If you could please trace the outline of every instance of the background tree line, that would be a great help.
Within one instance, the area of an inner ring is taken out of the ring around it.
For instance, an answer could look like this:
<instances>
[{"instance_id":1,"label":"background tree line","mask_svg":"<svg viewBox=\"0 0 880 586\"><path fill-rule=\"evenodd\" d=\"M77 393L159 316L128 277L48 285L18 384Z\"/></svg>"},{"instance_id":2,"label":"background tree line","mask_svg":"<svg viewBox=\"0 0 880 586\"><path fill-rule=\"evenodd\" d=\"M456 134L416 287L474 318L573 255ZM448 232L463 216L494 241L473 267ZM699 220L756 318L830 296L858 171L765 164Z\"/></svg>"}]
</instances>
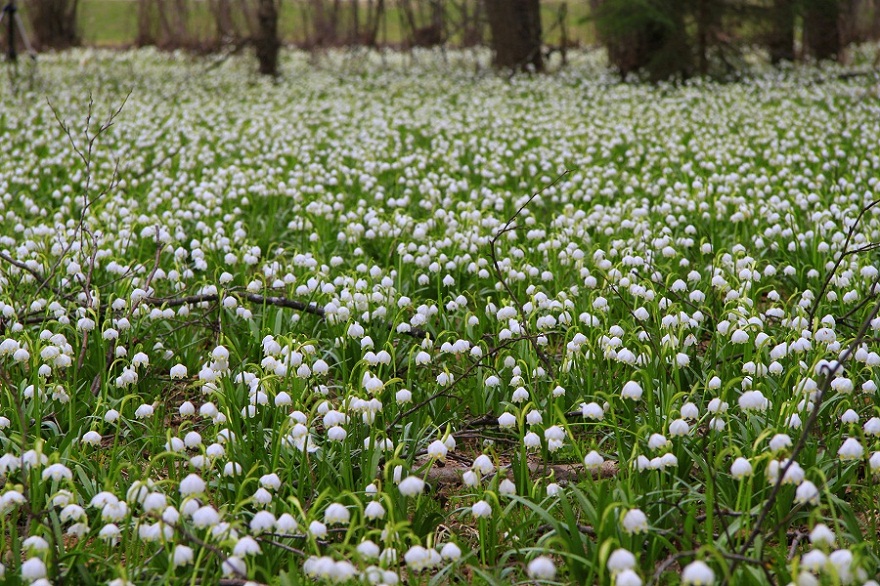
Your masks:
<instances>
[{"instance_id":1,"label":"background tree line","mask_svg":"<svg viewBox=\"0 0 880 586\"><path fill-rule=\"evenodd\" d=\"M761 46L772 63L810 59L843 59L849 43L880 39L880 0L574 0L550 2L528 0L130 0L137 11L136 45L207 52L254 48L261 73L276 75L282 38L280 15L284 10L294 14L300 48L395 46L401 48L449 46L491 46L496 67L542 71L548 56L557 51L563 55L573 44L569 35L570 25L588 20L594 29L593 38L607 48L611 65L624 75L640 71L652 78L732 73L741 68L744 49ZM78 20L82 0L26 0L23 8L38 47L44 49L73 47L81 42ZM571 16L570 6L589 4L589 16ZM394 39L389 38L389 26L397 32Z\"/></svg>"}]
</instances>

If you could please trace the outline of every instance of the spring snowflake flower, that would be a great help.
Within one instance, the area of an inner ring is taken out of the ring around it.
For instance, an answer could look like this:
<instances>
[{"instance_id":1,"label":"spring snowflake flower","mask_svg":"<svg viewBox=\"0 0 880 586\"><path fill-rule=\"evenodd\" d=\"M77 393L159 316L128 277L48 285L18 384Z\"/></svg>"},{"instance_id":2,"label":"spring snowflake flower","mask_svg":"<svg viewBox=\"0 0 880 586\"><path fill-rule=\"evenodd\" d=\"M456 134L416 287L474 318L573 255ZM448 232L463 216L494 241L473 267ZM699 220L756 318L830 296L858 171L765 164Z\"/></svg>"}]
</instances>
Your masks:
<instances>
[{"instance_id":1,"label":"spring snowflake flower","mask_svg":"<svg viewBox=\"0 0 880 586\"><path fill-rule=\"evenodd\" d=\"M350 513L346 507L338 503L332 503L326 508L324 516L324 523L328 525L333 525L340 524L344 525L349 523L350 519Z\"/></svg>"},{"instance_id":2,"label":"spring snowflake flower","mask_svg":"<svg viewBox=\"0 0 880 586\"><path fill-rule=\"evenodd\" d=\"M486 518L492 515L492 507L485 500L480 500L473 505L471 509L472 515L476 518Z\"/></svg>"},{"instance_id":3,"label":"spring snowflake flower","mask_svg":"<svg viewBox=\"0 0 880 586\"><path fill-rule=\"evenodd\" d=\"M383 506L377 501L372 501L365 507L364 514L365 518L371 520L375 520L384 518L386 512Z\"/></svg>"},{"instance_id":4,"label":"spring snowflake flower","mask_svg":"<svg viewBox=\"0 0 880 586\"><path fill-rule=\"evenodd\" d=\"M601 467L604 462L604 459L597 451L593 450L586 455L584 459L584 463L585 469L590 470L596 470Z\"/></svg>"},{"instance_id":5,"label":"spring snowflake flower","mask_svg":"<svg viewBox=\"0 0 880 586\"><path fill-rule=\"evenodd\" d=\"M864 453L864 449L858 441L854 438L847 438L838 451L838 455L842 461L847 461L861 459Z\"/></svg>"},{"instance_id":6,"label":"spring snowflake flower","mask_svg":"<svg viewBox=\"0 0 880 586\"><path fill-rule=\"evenodd\" d=\"M584 418L598 421L604 419L604 411L602 407L594 402L589 403L581 403L581 413Z\"/></svg>"},{"instance_id":7,"label":"spring snowflake flower","mask_svg":"<svg viewBox=\"0 0 880 586\"><path fill-rule=\"evenodd\" d=\"M427 449L427 453L430 458L436 459L440 461L445 461L448 452L448 448L443 442L439 440L435 440L429 445Z\"/></svg>"},{"instance_id":8,"label":"spring snowflake flower","mask_svg":"<svg viewBox=\"0 0 880 586\"><path fill-rule=\"evenodd\" d=\"M233 555L243 557L250 555L256 555L262 553L261 549L257 541L253 538L249 536L245 536L240 538L233 548Z\"/></svg>"},{"instance_id":9,"label":"spring snowflake flower","mask_svg":"<svg viewBox=\"0 0 880 586\"><path fill-rule=\"evenodd\" d=\"M72 472L64 465L56 463L49 466L44 469L41 476L44 481L51 479L53 481L57 482L63 480L72 480Z\"/></svg>"},{"instance_id":10,"label":"spring snowflake flower","mask_svg":"<svg viewBox=\"0 0 880 586\"><path fill-rule=\"evenodd\" d=\"M811 543L815 546L823 546L821 545L833 546L836 539L833 531L824 524L821 523L816 525L810 533L809 538Z\"/></svg>"},{"instance_id":11,"label":"spring snowflake flower","mask_svg":"<svg viewBox=\"0 0 880 586\"><path fill-rule=\"evenodd\" d=\"M151 417L154 413L154 409L152 405L146 404L142 404L135 410L135 417L139 419L143 419Z\"/></svg>"},{"instance_id":12,"label":"spring snowflake flower","mask_svg":"<svg viewBox=\"0 0 880 586\"><path fill-rule=\"evenodd\" d=\"M773 452L778 452L784 449L790 448L793 444L791 439L788 435L784 434L777 434L772 437L769 443L770 450Z\"/></svg>"},{"instance_id":13,"label":"spring snowflake flower","mask_svg":"<svg viewBox=\"0 0 880 586\"><path fill-rule=\"evenodd\" d=\"M175 364L170 370L170 375L171 379L183 379L187 377L188 372L186 366L182 364Z\"/></svg>"},{"instance_id":14,"label":"spring snowflake flower","mask_svg":"<svg viewBox=\"0 0 880 586\"><path fill-rule=\"evenodd\" d=\"M630 570L634 568L636 564L635 556L629 551L625 549L619 548L612 552L607 561L607 568L613 575L625 570Z\"/></svg>"},{"instance_id":15,"label":"spring snowflake flower","mask_svg":"<svg viewBox=\"0 0 880 586\"><path fill-rule=\"evenodd\" d=\"M621 394L622 397L626 399L630 399L634 401L640 400L643 394L643 390L640 384L635 381L628 381L623 387Z\"/></svg>"},{"instance_id":16,"label":"spring snowflake flower","mask_svg":"<svg viewBox=\"0 0 880 586\"><path fill-rule=\"evenodd\" d=\"M626 569L616 575L614 585L617 586L642 586L643 583L640 577L631 569Z\"/></svg>"},{"instance_id":17,"label":"spring snowflake flower","mask_svg":"<svg viewBox=\"0 0 880 586\"><path fill-rule=\"evenodd\" d=\"M512 481L508 479L503 479L500 484L498 488L499 494L510 496L516 494L516 486Z\"/></svg>"},{"instance_id":18,"label":"spring snowflake flower","mask_svg":"<svg viewBox=\"0 0 880 586\"><path fill-rule=\"evenodd\" d=\"M312 521L309 526L309 532L313 537L318 538L322 538L326 537L327 533L327 529L326 525L318 521Z\"/></svg>"},{"instance_id":19,"label":"spring snowflake flower","mask_svg":"<svg viewBox=\"0 0 880 586\"><path fill-rule=\"evenodd\" d=\"M29 559L23 563L20 568L21 577L25 580L32 583L38 580L46 578L47 574L47 569L43 561L37 557Z\"/></svg>"},{"instance_id":20,"label":"spring snowflake flower","mask_svg":"<svg viewBox=\"0 0 880 586\"><path fill-rule=\"evenodd\" d=\"M537 580L553 580L556 575L556 568L554 563L549 557L543 556L539 556L531 561L527 567L527 573L530 578Z\"/></svg>"},{"instance_id":21,"label":"spring snowflake flower","mask_svg":"<svg viewBox=\"0 0 880 586\"><path fill-rule=\"evenodd\" d=\"M205 493L206 487L206 483L201 477L195 474L189 474L188 476L181 480L179 487L179 491L182 497L197 495Z\"/></svg>"},{"instance_id":22,"label":"spring snowflake flower","mask_svg":"<svg viewBox=\"0 0 880 586\"><path fill-rule=\"evenodd\" d=\"M815 549L808 552L801 557L800 566L806 570L817 573L824 569L828 561L826 554L820 550Z\"/></svg>"},{"instance_id":23,"label":"spring snowflake flower","mask_svg":"<svg viewBox=\"0 0 880 586\"><path fill-rule=\"evenodd\" d=\"M189 547L185 545L176 545L173 550L172 555L172 566L177 567L187 565L193 562L194 558L194 551Z\"/></svg>"},{"instance_id":24,"label":"spring snowflake flower","mask_svg":"<svg viewBox=\"0 0 880 586\"><path fill-rule=\"evenodd\" d=\"M875 473L880 472L880 451L878 451L873 453L869 460L869 466L871 471Z\"/></svg>"},{"instance_id":25,"label":"spring snowflake flower","mask_svg":"<svg viewBox=\"0 0 880 586\"><path fill-rule=\"evenodd\" d=\"M533 432L529 432L524 436L523 440L524 444L527 449L535 449L540 448L541 444L540 436Z\"/></svg>"},{"instance_id":26,"label":"spring snowflake flower","mask_svg":"<svg viewBox=\"0 0 880 586\"><path fill-rule=\"evenodd\" d=\"M752 475L753 471L752 466L748 460L741 457L737 457L731 466L730 473L734 478L739 480Z\"/></svg>"},{"instance_id":27,"label":"spring snowflake flower","mask_svg":"<svg viewBox=\"0 0 880 586\"><path fill-rule=\"evenodd\" d=\"M462 553L459 547L454 543L451 542L444 544L440 552L441 558L448 561L455 561L461 558Z\"/></svg>"},{"instance_id":28,"label":"spring snowflake flower","mask_svg":"<svg viewBox=\"0 0 880 586\"><path fill-rule=\"evenodd\" d=\"M810 480L804 480L797 488L795 496L795 502L800 503L806 503L814 505L819 505L819 490Z\"/></svg>"},{"instance_id":29,"label":"spring snowflake flower","mask_svg":"<svg viewBox=\"0 0 880 586\"><path fill-rule=\"evenodd\" d=\"M544 431L544 436L548 446L548 451L555 452L563 446L563 443L566 436L565 432L560 426L551 426Z\"/></svg>"},{"instance_id":30,"label":"spring snowflake flower","mask_svg":"<svg viewBox=\"0 0 880 586\"><path fill-rule=\"evenodd\" d=\"M644 513L638 509L630 509L624 516L622 520L622 524L624 531L630 534L634 534L646 532L648 531L648 520Z\"/></svg>"},{"instance_id":31,"label":"spring snowflake flower","mask_svg":"<svg viewBox=\"0 0 880 586\"><path fill-rule=\"evenodd\" d=\"M398 488L403 495L410 497L419 495L424 491L425 485L424 481L420 478L415 476L409 476L400 482Z\"/></svg>"},{"instance_id":32,"label":"spring snowflake flower","mask_svg":"<svg viewBox=\"0 0 880 586\"><path fill-rule=\"evenodd\" d=\"M682 584L690 586L711 586L715 581L715 576L713 570L705 563L699 560L690 563L684 569L682 573Z\"/></svg>"},{"instance_id":33,"label":"spring snowflake flower","mask_svg":"<svg viewBox=\"0 0 880 586\"><path fill-rule=\"evenodd\" d=\"M516 425L517 421L515 416L505 411L498 419L498 424L501 429L513 429Z\"/></svg>"},{"instance_id":34,"label":"spring snowflake flower","mask_svg":"<svg viewBox=\"0 0 880 586\"><path fill-rule=\"evenodd\" d=\"M484 476L494 473L495 467L490 458L484 454L480 454L474 461L472 465L472 469Z\"/></svg>"},{"instance_id":35,"label":"spring snowflake flower","mask_svg":"<svg viewBox=\"0 0 880 586\"><path fill-rule=\"evenodd\" d=\"M670 423L669 430L669 435L673 437L679 437L687 435L690 431L690 427L688 423L683 419L677 419Z\"/></svg>"}]
</instances>

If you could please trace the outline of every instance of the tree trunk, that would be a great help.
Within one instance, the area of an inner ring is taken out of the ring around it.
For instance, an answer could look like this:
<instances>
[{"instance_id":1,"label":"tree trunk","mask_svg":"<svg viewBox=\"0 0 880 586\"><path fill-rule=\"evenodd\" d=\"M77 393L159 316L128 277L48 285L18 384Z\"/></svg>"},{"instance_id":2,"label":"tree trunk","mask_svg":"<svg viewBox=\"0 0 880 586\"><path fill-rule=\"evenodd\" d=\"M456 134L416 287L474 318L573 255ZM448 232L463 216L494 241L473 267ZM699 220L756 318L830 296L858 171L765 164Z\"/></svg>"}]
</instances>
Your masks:
<instances>
[{"instance_id":1,"label":"tree trunk","mask_svg":"<svg viewBox=\"0 0 880 586\"><path fill-rule=\"evenodd\" d=\"M838 0L809 0L806 4L806 9L804 15L804 43L810 55L817 60L833 59L841 54L841 42L839 26L840 9Z\"/></svg>"},{"instance_id":2,"label":"tree trunk","mask_svg":"<svg viewBox=\"0 0 880 586\"><path fill-rule=\"evenodd\" d=\"M770 14L771 28L768 41L768 46L771 62L775 65L783 61L794 61L795 56L794 51L795 13L793 0L774 0Z\"/></svg>"},{"instance_id":3,"label":"tree trunk","mask_svg":"<svg viewBox=\"0 0 880 586\"><path fill-rule=\"evenodd\" d=\"M539 0L485 0L486 13L491 33L491 44L494 54L493 63L495 67L537 71L543 71L543 59L541 49L542 36Z\"/></svg>"},{"instance_id":4,"label":"tree trunk","mask_svg":"<svg viewBox=\"0 0 880 586\"><path fill-rule=\"evenodd\" d=\"M76 26L78 6L78 0L33 0L27 4L27 11L34 35L36 45L41 48L63 49L78 45L80 40Z\"/></svg>"},{"instance_id":5,"label":"tree trunk","mask_svg":"<svg viewBox=\"0 0 880 586\"><path fill-rule=\"evenodd\" d=\"M280 41L278 35L278 7L274 0L258 0L257 21L257 33L254 40L255 48L259 66L259 72L264 75L277 76L280 47Z\"/></svg>"}]
</instances>

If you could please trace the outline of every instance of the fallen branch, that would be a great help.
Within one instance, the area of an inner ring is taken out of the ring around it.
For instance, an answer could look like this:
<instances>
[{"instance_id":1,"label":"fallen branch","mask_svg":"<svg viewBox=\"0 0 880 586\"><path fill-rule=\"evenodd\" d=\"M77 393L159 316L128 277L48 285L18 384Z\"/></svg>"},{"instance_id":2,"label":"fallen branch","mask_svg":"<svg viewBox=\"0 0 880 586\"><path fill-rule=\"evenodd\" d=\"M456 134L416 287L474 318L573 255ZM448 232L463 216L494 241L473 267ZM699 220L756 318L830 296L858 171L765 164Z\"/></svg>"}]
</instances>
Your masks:
<instances>
[{"instance_id":1,"label":"fallen branch","mask_svg":"<svg viewBox=\"0 0 880 586\"><path fill-rule=\"evenodd\" d=\"M185 305L197 305L201 303L208 303L221 301L223 297L230 296L259 305L269 305L277 307L286 308L314 315L322 319L326 319L326 311L324 307L313 302L308 303L294 299L277 296L267 296L251 293L247 293L239 296L231 291L226 294L200 294L181 297L168 297L164 298L150 297L143 299L143 303L168 307L177 307ZM427 336L427 332L419 328L413 328L405 333L410 336L422 339ZM388 329L394 329L394 324L387 324Z\"/></svg>"},{"instance_id":2,"label":"fallen branch","mask_svg":"<svg viewBox=\"0 0 880 586\"><path fill-rule=\"evenodd\" d=\"M544 477L551 471L555 480L568 483L575 482L587 478L598 479L615 477L618 471L618 463L611 461L606 461L596 469L588 470L581 464L548 464L528 463L528 470L537 477ZM434 466L428 470L424 478L427 482L448 485L462 485L462 475L471 468L444 466L446 467ZM507 468L502 466L496 474L507 474ZM495 477L491 474L488 478Z\"/></svg>"}]
</instances>

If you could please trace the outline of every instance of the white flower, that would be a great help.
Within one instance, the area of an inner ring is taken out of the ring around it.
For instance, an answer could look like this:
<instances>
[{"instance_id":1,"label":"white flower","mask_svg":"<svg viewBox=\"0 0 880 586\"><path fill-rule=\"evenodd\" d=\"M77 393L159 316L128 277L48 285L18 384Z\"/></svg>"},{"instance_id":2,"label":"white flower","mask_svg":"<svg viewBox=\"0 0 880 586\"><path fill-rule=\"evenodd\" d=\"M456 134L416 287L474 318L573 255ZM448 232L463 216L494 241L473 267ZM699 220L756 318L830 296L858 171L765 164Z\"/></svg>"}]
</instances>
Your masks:
<instances>
[{"instance_id":1,"label":"white flower","mask_svg":"<svg viewBox=\"0 0 880 586\"><path fill-rule=\"evenodd\" d=\"M220 515L212 506L207 505L198 508L192 515L192 521L194 526L198 528L204 528L216 526L220 521Z\"/></svg>"},{"instance_id":2,"label":"white flower","mask_svg":"<svg viewBox=\"0 0 880 586\"><path fill-rule=\"evenodd\" d=\"M424 491L425 483L421 478L414 476L409 476L400 482L398 488L403 495L410 497L419 495Z\"/></svg>"},{"instance_id":3,"label":"white flower","mask_svg":"<svg viewBox=\"0 0 880 586\"><path fill-rule=\"evenodd\" d=\"M57 482L63 480L72 480L72 473L67 467L59 463L51 465L44 469L41 476L44 481L50 479Z\"/></svg>"},{"instance_id":4,"label":"white flower","mask_svg":"<svg viewBox=\"0 0 880 586\"><path fill-rule=\"evenodd\" d=\"M699 560L690 563L684 569L682 573L682 584L692 586L711 586L715 581L715 575L711 568L705 563Z\"/></svg>"},{"instance_id":5,"label":"white flower","mask_svg":"<svg viewBox=\"0 0 880 586\"><path fill-rule=\"evenodd\" d=\"M347 524L350 520L350 513L346 507L338 503L332 503L326 508L324 516L324 521L327 525L342 524Z\"/></svg>"},{"instance_id":6,"label":"white flower","mask_svg":"<svg viewBox=\"0 0 880 586\"><path fill-rule=\"evenodd\" d=\"M372 520L380 519L385 516L386 512L383 506L377 501L371 501L365 508L364 515L367 519Z\"/></svg>"},{"instance_id":7,"label":"white flower","mask_svg":"<svg viewBox=\"0 0 880 586\"><path fill-rule=\"evenodd\" d=\"M668 447L670 443L664 436L660 434L655 433L650 436L648 443L649 449L656 450L662 449Z\"/></svg>"},{"instance_id":8,"label":"white flower","mask_svg":"<svg viewBox=\"0 0 880 586\"><path fill-rule=\"evenodd\" d=\"M94 447L100 445L101 439L102 441L101 435L97 432L92 430L86 433L82 436L81 440L83 444L89 445Z\"/></svg>"},{"instance_id":9,"label":"white flower","mask_svg":"<svg viewBox=\"0 0 880 586\"><path fill-rule=\"evenodd\" d=\"M784 434L775 434L771 439L769 443L770 450L773 452L777 452L782 450L788 448L792 447L792 440L788 435Z\"/></svg>"},{"instance_id":10,"label":"white flower","mask_svg":"<svg viewBox=\"0 0 880 586\"><path fill-rule=\"evenodd\" d=\"M628 381L623 387L621 394L623 398L632 400L637 401L641 398L643 394L643 390L639 383L632 381Z\"/></svg>"},{"instance_id":11,"label":"white flower","mask_svg":"<svg viewBox=\"0 0 880 586\"><path fill-rule=\"evenodd\" d=\"M847 438L839 449L838 454L841 460L847 461L860 459L864 453L864 449L858 441L854 438Z\"/></svg>"},{"instance_id":12,"label":"white flower","mask_svg":"<svg viewBox=\"0 0 880 586\"><path fill-rule=\"evenodd\" d=\"M674 437L678 437L687 435L690 431L690 427L688 423L683 419L677 419L670 423L669 430L669 434Z\"/></svg>"},{"instance_id":13,"label":"white flower","mask_svg":"<svg viewBox=\"0 0 880 586\"><path fill-rule=\"evenodd\" d=\"M171 379L182 379L187 377L187 369L185 365L181 364L175 364L170 370L170 375Z\"/></svg>"},{"instance_id":14,"label":"white flower","mask_svg":"<svg viewBox=\"0 0 880 586\"><path fill-rule=\"evenodd\" d=\"M529 432L524 436L523 440L524 444L527 449L536 449L540 447L541 443L540 436L533 432Z\"/></svg>"},{"instance_id":15,"label":"white flower","mask_svg":"<svg viewBox=\"0 0 880 586\"><path fill-rule=\"evenodd\" d=\"M179 487L179 491L182 497L202 494L206 489L206 483L201 477L195 474L189 474L188 476L181 480Z\"/></svg>"},{"instance_id":16,"label":"white flower","mask_svg":"<svg viewBox=\"0 0 880 586\"><path fill-rule=\"evenodd\" d=\"M500 428L505 429L510 429L516 426L517 421L515 416L505 411L498 419L498 423Z\"/></svg>"},{"instance_id":17,"label":"white flower","mask_svg":"<svg viewBox=\"0 0 880 586\"><path fill-rule=\"evenodd\" d=\"M638 509L630 509L624 516L622 520L622 524L625 531L630 534L642 533L648 531L648 520L644 513Z\"/></svg>"},{"instance_id":18,"label":"white flower","mask_svg":"<svg viewBox=\"0 0 880 586\"><path fill-rule=\"evenodd\" d=\"M876 417L873 417L864 424L863 428L866 434L870 436L880 436L880 418Z\"/></svg>"},{"instance_id":19,"label":"white flower","mask_svg":"<svg viewBox=\"0 0 880 586\"><path fill-rule=\"evenodd\" d=\"M178 567L192 563L194 556L193 550L189 546L177 544L174 548L172 554L172 563L174 567Z\"/></svg>"},{"instance_id":20,"label":"white flower","mask_svg":"<svg viewBox=\"0 0 880 586\"><path fill-rule=\"evenodd\" d=\"M481 474L485 476L491 474L495 471L495 467L490 458L484 454L480 454L474 461L472 465L472 469Z\"/></svg>"},{"instance_id":21,"label":"white flower","mask_svg":"<svg viewBox=\"0 0 880 586\"><path fill-rule=\"evenodd\" d=\"M741 479L752 475L753 471L752 466L748 460L739 456L733 463L730 470L732 476L736 479Z\"/></svg>"},{"instance_id":22,"label":"white flower","mask_svg":"<svg viewBox=\"0 0 880 586\"><path fill-rule=\"evenodd\" d=\"M473 505L471 509L474 518L485 518L491 516L492 512L492 508L489 503L483 500L480 500Z\"/></svg>"},{"instance_id":23,"label":"white flower","mask_svg":"<svg viewBox=\"0 0 880 586\"><path fill-rule=\"evenodd\" d=\"M819 505L819 490L811 481L805 480L797 487L795 498L795 502L800 503L808 503L814 505Z\"/></svg>"},{"instance_id":24,"label":"white flower","mask_svg":"<svg viewBox=\"0 0 880 586\"><path fill-rule=\"evenodd\" d=\"M538 580L554 580L556 573L556 568L554 563L549 557L543 556L539 556L530 562L527 567L527 573L530 578Z\"/></svg>"},{"instance_id":25,"label":"white flower","mask_svg":"<svg viewBox=\"0 0 880 586\"><path fill-rule=\"evenodd\" d=\"M455 561L460 558L462 553L459 547L454 543L450 542L445 544L442 548L440 552L441 558L448 561Z\"/></svg>"},{"instance_id":26,"label":"white flower","mask_svg":"<svg viewBox=\"0 0 880 586\"><path fill-rule=\"evenodd\" d=\"M827 557L821 550L815 549L808 552L801 557L801 567L809 571L815 572L819 572L825 567L828 562Z\"/></svg>"},{"instance_id":27,"label":"white flower","mask_svg":"<svg viewBox=\"0 0 880 586\"><path fill-rule=\"evenodd\" d=\"M147 418L152 416L154 412L154 409L152 405L145 404L141 404L135 411L135 417L139 419Z\"/></svg>"},{"instance_id":28,"label":"white flower","mask_svg":"<svg viewBox=\"0 0 880 586\"><path fill-rule=\"evenodd\" d=\"M836 538L832 530L824 524L820 523L814 527L809 536L810 542L815 546L826 545L830 546L834 544Z\"/></svg>"},{"instance_id":29,"label":"white flower","mask_svg":"<svg viewBox=\"0 0 880 586\"><path fill-rule=\"evenodd\" d=\"M249 536L244 536L236 543L233 549L233 555L241 557L249 555L256 555L261 553L261 548L255 539Z\"/></svg>"},{"instance_id":30,"label":"white flower","mask_svg":"<svg viewBox=\"0 0 880 586\"><path fill-rule=\"evenodd\" d=\"M359 554L366 559L374 559L379 557L380 551L380 547L370 540L365 540L358 545L356 549Z\"/></svg>"},{"instance_id":31,"label":"white flower","mask_svg":"<svg viewBox=\"0 0 880 586\"><path fill-rule=\"evenodd\" d=\"M224 576L233 576L231 575L245 576L247 572L247 567L245 562L240 557L234 556L230 556L223 561L221 568Z\"/></svg>"},{"instance_id":32,"label":"white flower","mask_svg":"<svg viewBox=\"0 0 880 586\"><path fill-rule=\"evenodd\" d=\"M869 460L869 466L872 472L880 472L880 451L878 451L873 453Z\"/></svg>"},{"instance_id":33,"label":"white flower","mask_svg":"<svg viewBox=\"0 0 880 586\"><path fill-rule=\"evenodd\" d=\"M592 450L585 456L584 461L584 465L587 470L595 470L599 468L604 463L604 459L596 450Z\"/></svg>"},{"instance_id":34,"label":"white flower","mask_svg":"<svg viewBox=\"0 0 880 586\"><path fill-rule=\"evenodd\" d=\"M445 461L446 456L448 452L448 448L441 440L436 440L430 444L427 449L427 453L429 457L442 461Z\"/></svg>"},{"instance_id":35,"label":"white flower","mask_svg":"<svg viewBox=\"0 0 880 586\"><path fill-rule=\"evenodd\" d=\"M620 548L612 552L607 561L607 568L612 574L616 574L624 570L634 569L636 562L635 556L630 551Z\"/></svg>"},{"instance_id":36,"label":"white flower","mask_svg":"<svg viewBox=\"0 0 880 586\"><path fill-rule=\"evenodd\" d=\"M616 575L614 585L617 586L642 586L642 579L631 569L626 569Z\"/></svg>"},{"instance_id":37,"label":"white flower","mask_svg":"<svg viewBox=\"0 0 880 586\"><path fill-rule=\"evenodd\" d=\"M309 533L316 538L324 538L327 534L327 528L324 524L317 521L312 521L309 526Z\"/></svg>"},{"instance_id":38,"label":"white flower","mask_svg":"<svg viewBox=\"0 0 880 586\"><path fill-rule=\"evenodd\" d=\"M581 403L580 407L581 407L582 416L587 419L596 420L600 420L604 418L604 411L601 406L594 402L589 403Z\"/></svg>"},{"instance_id":39,"label":"white flower","mask_svg":"<svg viewBox=\"0 0 880 586\"><path fill-rule=\"evenodd\" d=\"M20 568L21 575L23 579L29 582L34 582L40 579L46 578L47 574L47 569L44 563L40 558L35 557L29 559L22 564Z\"/></svg>"}]
</instances>

